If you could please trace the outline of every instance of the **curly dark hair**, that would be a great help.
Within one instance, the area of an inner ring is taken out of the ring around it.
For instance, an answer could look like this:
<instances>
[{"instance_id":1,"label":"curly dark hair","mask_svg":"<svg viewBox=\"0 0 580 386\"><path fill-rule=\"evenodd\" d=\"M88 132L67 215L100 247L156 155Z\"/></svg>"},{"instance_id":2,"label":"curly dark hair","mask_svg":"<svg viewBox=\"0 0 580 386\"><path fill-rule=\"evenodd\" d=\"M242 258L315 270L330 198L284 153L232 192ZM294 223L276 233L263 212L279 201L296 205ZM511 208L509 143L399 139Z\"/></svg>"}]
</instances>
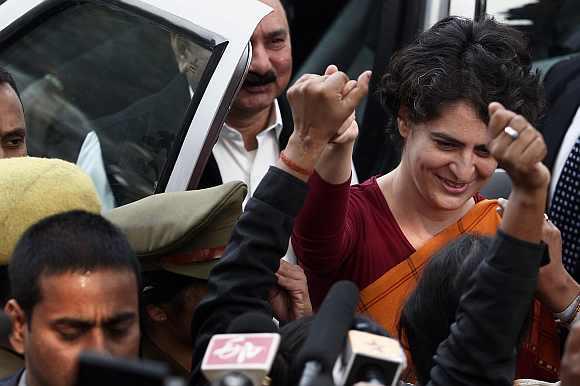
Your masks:
<instances>
[{"instance_id":1,"label":"curly dark hair","mask_svg":"<svg viewBox=\"0 0 580 386\"><path fill-rule=\"evenodd\" d=\"M506 108L524 116L531 124L536 124L544 107L544 97L539 74L531 71L531 60L526 41L522 33L515 29L497 22L491 17L477 22L459 17L449 17L440 21L430 29L424 32L410 45L394 55L381 82L378 90L381 103L392 117L388 125L389 132L399 144L401 139L397 129L396 118L401 106L407 107L411 122L420 123L438 118L442 108L446 105L460 101L465 101L471 104L483 122L488 123L488 104L494 101L502 103Z\"/></svg>"}]
</instances>

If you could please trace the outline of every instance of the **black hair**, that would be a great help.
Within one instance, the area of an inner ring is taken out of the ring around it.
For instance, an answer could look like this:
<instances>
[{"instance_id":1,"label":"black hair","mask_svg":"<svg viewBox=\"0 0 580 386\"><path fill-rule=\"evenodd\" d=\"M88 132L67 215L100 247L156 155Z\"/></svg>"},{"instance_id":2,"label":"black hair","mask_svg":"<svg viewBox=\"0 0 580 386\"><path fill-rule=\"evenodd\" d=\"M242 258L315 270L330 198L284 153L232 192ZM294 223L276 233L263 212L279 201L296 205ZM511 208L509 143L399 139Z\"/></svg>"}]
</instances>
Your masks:
<instances>
[{"instance_id":1,"label":"black hair","mask_svg":"<svg viewBox=\"0 0 580 386\"><path fill-rule=\"evenodd\" d=\"M78 210L47 217L29 228L22 236L15 247L9 266L9 272L12 295L30 320L34 306L42 300L40 281L43 277L71 273L80 273L99 270L121 270L130 272L135 276L138 287L135 291L140 291L141 285L140 265L126 238L118 228L101 216Z\"/></svg>"},{"instance_id":2,"label":"black hair","mask_svg":"<svg viewBox=\"0 0 580 386\"><path fill-rule=\"evenodd\" d=\"M167 304L173 309L178 312L182 311L185 306L186 301L185 296L187 290L193 287L200 288L207 288L207 280L204 280L163 270L143 271L143 287L142 300L143 306L152 305L158 305ZM142 314L147 316L147 313Z\"/></svg>"},{"instance_id":3,"label":"black hair","mask_svg":"<svg viewBox=\"0 0 580 386\"><path fill-rule=\"evenodd\" d=\"M422 123L438 118L443 108L447 105L462 101L469 103L484 123L489 123L488 104L494 101L502 103L506 108L524 116L532 125L536 125L544 107L544 98L539 73L531 71L531 59L524 36L520 31L489 18L475 22L461 17L447 17L423 33L410 45L394 55L380 84L378 92L382 104L391 117L387 128L396 143L401 144L401 139L396 122L400 107L408 108L408 119L414 123Z\"/></svg>"},{"instance_id":4,"label":"black hair","mask_svg":"<svg viewBox=\"0 0 580 386\"><path fill-rule=\"evenodd\" d=\"M404 339L411 354L417 378L421 385L428 385L430 378L430 371L434 364L433 358L439 345L449 336L451 326L455 321L460 297L466 290L470 278L484 259L492 243L493 238L474 235L465 235L450 243L433 256L427 264L415 289L408 298L402 310L399 321L399 336Z\"/></svg>"},{"instance_id":5,"label":"black hair","mask_svg":"<svg viewBox=\"0 0 580 386\"><path fill-rule=\"evenodd\" d=\"M404 305L399 319L398 334L402 341L406 343L414 365L415 374L420 385L427 385L430 380L430 372L434 364L433 359L439 345L450 335L450 327L456 320L456 314L461 297L470 287L472 283L471 278L482 262L486 259L494 241L493 237L470 234L461 237L451 242L434 255L425 267L415 289L410 295ZM529 328L531 321L531 311L522 328L519 339L520 344Z\"/></svg>"},{"instance_id":6,"label":"black hair","mask_svg":"<svg viewBox=\"0 0 580 386\"><path fill-rule=\"evenodd\" d=\"M14 90L20 101L22 103L20 95L15 81L13 77L7 70L0 66L0 85L7 83L5 84L7 84Z\"/></svg>"}]
</instances>

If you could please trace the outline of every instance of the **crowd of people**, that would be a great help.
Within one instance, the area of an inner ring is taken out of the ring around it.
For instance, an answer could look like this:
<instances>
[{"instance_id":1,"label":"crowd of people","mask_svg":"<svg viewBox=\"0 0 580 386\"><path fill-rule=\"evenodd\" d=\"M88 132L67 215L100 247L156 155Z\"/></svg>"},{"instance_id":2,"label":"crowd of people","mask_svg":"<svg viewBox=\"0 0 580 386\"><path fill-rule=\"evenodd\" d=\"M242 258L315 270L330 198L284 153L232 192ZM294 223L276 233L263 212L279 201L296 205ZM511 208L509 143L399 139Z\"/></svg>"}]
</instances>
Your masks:
<instances>
[{"instance_id":1,"label":"crowd of people","mask_svg":"<svg viewBox=\"0 0 580 386\"><path fill-rule=\"evenodd\" d=\"M355 283L361 292L357 310L379 331L399 340L409 358L403 381L419 385L512 385L517 378L532 378L531 386L560 381L561 386L580 386L580 296L576 244L580 225L561 210L555 214L565 225L561 230L551 220L554 185L549 168L543 163L549 150L538 127L545 111L544 85L532 67L523 34L490 18L475 22L453 16L440 21L393 57L381 80L380 98L395 119L386 125L401 147L401 161L394 170L353 186L352 152L358 133L355 109L369 92L370 70L353 79L330 64L324 74L305 74L286 91L292 66L289 28L284 9L279 0L262 0L274 10L260 22L252 37L253 55L247 78L232 107L202 181L205 189L155 195L103 212L103 192L80 167L61 160L27 157L25 117L17 86L8 72L0 69L0 296L12 328L0 340L0 386L75 386L78 356L88 350L120 358L159 360L192 385L210 384L201 366L212 336L228 333L233 320L252 311L275 321L281 343L264 385L291 386L300 378L297 355L313 330L312 322L332 285L344 279ZM505 170L513 182L509 201L500 203L479 193L498 166ZM298 263L283 260L291 239ZM564 178L580 178L580 170L564 166ZM179 65L188 80L195 66ZM580 158L574 147L569 158Z\"/></svg>"}]
</instances>

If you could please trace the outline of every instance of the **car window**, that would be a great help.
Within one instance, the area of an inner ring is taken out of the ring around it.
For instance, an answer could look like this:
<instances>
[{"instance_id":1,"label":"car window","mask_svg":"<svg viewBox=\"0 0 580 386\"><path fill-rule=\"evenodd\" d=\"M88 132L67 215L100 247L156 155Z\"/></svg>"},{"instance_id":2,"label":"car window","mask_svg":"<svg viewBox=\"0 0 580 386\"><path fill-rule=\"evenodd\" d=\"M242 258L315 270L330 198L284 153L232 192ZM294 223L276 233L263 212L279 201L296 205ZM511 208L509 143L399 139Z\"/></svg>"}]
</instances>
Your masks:
<instances>
[{"instance_id":1,"label":"car window","mask_svg":"<svg viewBox=\"0 0 580 386\"><path fill-rule=\"evenodd\" d=\"M560 59L580 52L580 7L577 0L487 0L486 12L502 22L507 23L524 32L528 38L533 59L537 66L542 69ZM473 16L474 0L453 0L450 4L450 15L456 15Z\"/></svg>"},{"instance_id":2,"label":"car window","mask_svg":"<svg viewBox=\"0 0 580 386\"><path fill-rule=\"evenodd\" d=\"M79 163L92 177L107 207L122 205L153 193L158 182L171 166L168 162L176 157L189 124L210 77L218 62L220 53L214 41L207 36L176 29L141 15L133 10L96 2L72 2L53 11L0 44L0 63L15 76L22 98L27 122L29 155L59 158Z\"/></svg>"}]
</instances>

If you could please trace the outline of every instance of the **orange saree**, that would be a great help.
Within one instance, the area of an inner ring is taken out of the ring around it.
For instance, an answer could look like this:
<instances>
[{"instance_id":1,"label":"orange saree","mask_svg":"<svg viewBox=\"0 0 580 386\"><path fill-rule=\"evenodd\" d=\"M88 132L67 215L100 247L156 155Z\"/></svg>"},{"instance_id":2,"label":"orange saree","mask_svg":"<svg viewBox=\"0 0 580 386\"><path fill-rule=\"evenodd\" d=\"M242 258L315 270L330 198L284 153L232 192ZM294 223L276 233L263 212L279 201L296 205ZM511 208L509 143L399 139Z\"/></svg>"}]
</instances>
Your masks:
<instances>
[{"instance_id":1,"label":"orange saree","mask_svg":"<svg viewBox=\"0 0 580 386\"><path fill-rule=\"evenodd\" d=\"M392 336L397 336L398 317L407 297L414 289L423 269L431 257L440 249L453 240L466 233L474 233L491 236L495 234L502 219L496 210L498 205L496 200L484 200L479 202L461 219L438 234L408 258L386 272L378 279L362 290L360 294L359 312L367 314L382 325ZM543 307L537 300L534 305L534 311L532 325L523 345L518 360L518 378L526 377L553 381L557 378L559 365L559 339L554 321L550 312Z\"/></svg>"},{"instance_id":2,"label":"orange saree","mask_svg":"<svg viewBox=\"0 0 580 386\"><path fill-rule=\"evenodd\" d=\"M451 241L466 233L478 233L484 235L494 235L502 219L496 211L498 205L496 200L482 200L475 205L464 217L435 236L407 259L389 270L378 279L362 290L360 294L359 311L369 315L382 325L392 336L396 336L398 316L403 305L408 295L415 287L420 274L432 255Z\"/></svg>"}]
</instances>

